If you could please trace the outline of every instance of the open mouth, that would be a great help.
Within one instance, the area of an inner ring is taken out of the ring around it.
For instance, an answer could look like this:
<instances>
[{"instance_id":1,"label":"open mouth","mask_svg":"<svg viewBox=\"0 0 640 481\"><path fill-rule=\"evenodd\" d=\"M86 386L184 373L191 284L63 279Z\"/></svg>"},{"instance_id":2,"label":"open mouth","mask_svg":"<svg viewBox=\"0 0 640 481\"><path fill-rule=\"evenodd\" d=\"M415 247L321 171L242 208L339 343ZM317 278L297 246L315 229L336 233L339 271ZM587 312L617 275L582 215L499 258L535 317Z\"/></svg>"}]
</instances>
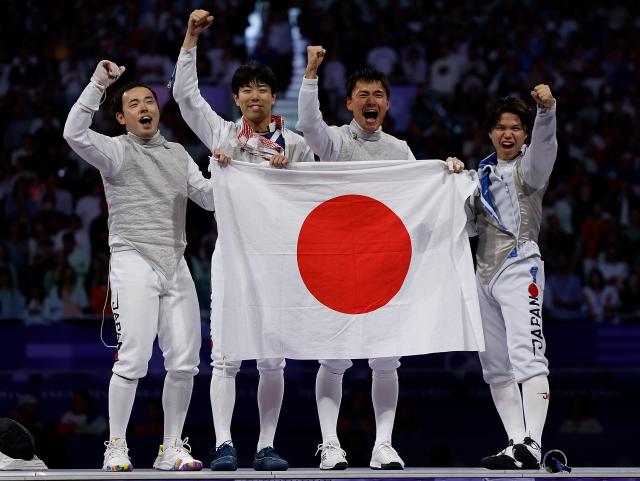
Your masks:
<instances>
[{"instance_id":1,"label":"open mouth","mask_svg":"<svg viewBox=\"0 0 640 481\"><path fill-rule=\"evenodd\" d=\"M142 116L139 121L139 122L144 125L148 125L151 124L152 120L151 116L148 115Z\"/></svg>"},{"instance_id":2,"label":"open mouth","mask_svg":"<svg viewBox=\"0 0 640 481\"><path fill-rule=\"evenodd\" d=\"M501 146L505 149L509 149L513 148L515 144L510 142L502 142Z\"/></svg>"},{"instance_id":3,"label":"open mouth","mask_svg":"<svg viewBox=\"0 0 640 481\"><path fill-rule=\"evenodd\" d=\"M365 110L363 113L364 118L367 119L376 119L378 116L378 112L374 110Z\"/></svg>"}]
</instances>

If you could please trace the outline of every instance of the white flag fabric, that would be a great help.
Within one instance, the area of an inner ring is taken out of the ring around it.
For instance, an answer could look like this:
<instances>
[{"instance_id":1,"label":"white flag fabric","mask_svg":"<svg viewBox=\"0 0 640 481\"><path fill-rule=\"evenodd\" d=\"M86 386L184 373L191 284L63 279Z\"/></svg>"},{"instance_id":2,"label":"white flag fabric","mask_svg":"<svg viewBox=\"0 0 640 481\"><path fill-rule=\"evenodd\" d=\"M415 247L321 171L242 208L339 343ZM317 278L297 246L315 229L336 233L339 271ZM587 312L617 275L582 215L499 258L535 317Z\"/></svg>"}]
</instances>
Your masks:
<instances>
[{"instance_id":1,"label":"white flag fabric","mask_svg":"<svg viewBox=\"0 0 640 481\"><path fill-rule=\"evenodd\" d=\"M415 161L386 161L298 163L284 169L235 161L225 168L213 167L212 175L219 236L212 260L212 347L228 360L268 358L321 359L364 358L413 355L447 351L485 350L471 255L465 227L467 220L463 204L477 185L468 174L449 174L441 160Z\"/></svg>"}]
</instances>

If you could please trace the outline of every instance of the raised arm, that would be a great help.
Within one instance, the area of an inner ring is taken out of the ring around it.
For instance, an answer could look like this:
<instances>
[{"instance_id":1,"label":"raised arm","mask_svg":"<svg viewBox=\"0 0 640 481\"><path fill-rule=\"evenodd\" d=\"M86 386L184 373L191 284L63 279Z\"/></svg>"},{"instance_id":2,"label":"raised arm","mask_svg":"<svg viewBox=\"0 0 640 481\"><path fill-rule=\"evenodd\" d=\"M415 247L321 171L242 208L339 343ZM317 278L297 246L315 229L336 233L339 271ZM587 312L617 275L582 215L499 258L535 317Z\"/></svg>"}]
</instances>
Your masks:
<instances>
[{"instance_id":1,"label":"raised arm","mask_svg":"<svg viewBox=\"0 0 640 481\"><path fill-rule=\"evenodd\" d=\"M124 71L126 67L119 67L114 63L107 60L101 60L98 65L89 83L71 109L64 126L63 137L74 151L83 159L100 170L107 177L115 175L121 167L124 156L124 148L118 140L98 133L89 129L95 112L98 111L106 90Z\"/></svg>"},{"instance_id":2,"label":"raised arm","mask_svg":"<svg viewBox=\"0 0 640 481\"><path fill-rule=\"evenodd\" d=\"M211 152L221 145L234 123L226 121L219 116L204 99L199 90L196 65L197 43L198 36L211 25L214 17L204 10L194 10L189 18L187 31L185 37L176 66L175 78L173 86L173 96L179 106L181 114L188 125Z\"/></svg>"},{"instance_id":3,"label":"raised arm","mask_svg":"<svg viewBox=\"0 0 640 481\"><path fill-rule=\"evenodd\" d=\"M298 115L299 119L296 126L304 135L306 141L314 153L323 161L337 161L342 141L338 133L324 122L320 109L318 94L318 82L317 71L324 58L325 50L320 46L307 46L308 63L299 94L298 105Z\"/></svg>"},{"instance_id":4,"label":"raised arm","mask_svg":"<svg viewBox=\"0 0 640 481\"><path fill-rule=\"evenodd\" d=\"M529 147L526 151L522 163L522 172L526 183L536 189L542 188L549 180L557 154L556 123L556 103L548 85L539 84L530 92L537 105L537 113L531 135L531 141Z\"/></svg>"}]
</instances>

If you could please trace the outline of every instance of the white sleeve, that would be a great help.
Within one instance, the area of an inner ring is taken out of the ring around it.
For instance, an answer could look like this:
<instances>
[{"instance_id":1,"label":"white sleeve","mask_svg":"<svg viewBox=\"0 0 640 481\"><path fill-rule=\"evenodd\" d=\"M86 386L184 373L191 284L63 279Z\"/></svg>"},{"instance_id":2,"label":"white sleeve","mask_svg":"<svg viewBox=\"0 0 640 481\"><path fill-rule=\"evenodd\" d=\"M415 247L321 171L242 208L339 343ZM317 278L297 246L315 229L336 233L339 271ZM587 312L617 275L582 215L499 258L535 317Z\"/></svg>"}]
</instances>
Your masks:
<instances>
[{"instance_id":1,"label":"white sleeve","mask_svg":"<svg viewBox=\"0 0 640 481\"><path fill-rule=\"evenodd\" d=\"M104 94L104 89L91 81L71 108L64 127L63 136L73 150L83 159L100 170L106 178L116 174L121 167L124 157L124 147L119 140L100 134L89 129L94 114L99 108L101 100Z\"/></svg>"},{"instance_id":2,"label":"white sleeve","mask_svg":"<svg viewBox=\"0 0 640 481\"><path fill-rule=\"evenodd\" d=\"M326 124L323 119L321 114L318 96L318 79L311 79L303 78L302 85L299 92L298 105L298 115L299 119L295 127L304 134L305 140L315 154L323 161L337 161L339 156L342 140L337 131Z\"/></svg>"},{"instance_id":3,"label":"white sleeve","mask_svg":"<svg viewBox=\"0 0 640 481\"><path fill-rule=\"evenodd\" d=\"M206 210L215 210L214 205L213 190L211 180L204 177L199 168L192 158L188 154L188 195L190 199Z\"/></svg>"},{"instance_id":4,"label":"white sleeve","mask_svg":"<svg viewBox=\"0 0 640 481\"><path fill-rule=\"evenodd\" d=\"M407 142L408 156L408 160L415 161L416 159Z\"/></svg>"},{"instance_id":5,"label":"white sleeve","mask_svg":"<svg viewBox=\"0 0 640 481\"><path fill-rule=\"evenodd\" d=\"M191 129L211 152L220 146L228 134L230 129L234 124L221 118L211 107L201 95L198 85L196 62L197 47L189 49L181 48L176 67L176 72L173 87L173 96L178 104L183 118Z\"/></svg>"},{"instance_id":6,"label":"white sleeve","mask_svg":"<svg viewBox=\"0 0 640 481\"><path fill-rule=\"evenodd\" d=\"M537 113L532 132L530 145L526 150L521 164L522 172L526 184L536 189L542 188L548 181L551 175L557 154L556 123L556 105L554 101L553 107L545 108L538 107Z\"/></svg>"}]
</instances>

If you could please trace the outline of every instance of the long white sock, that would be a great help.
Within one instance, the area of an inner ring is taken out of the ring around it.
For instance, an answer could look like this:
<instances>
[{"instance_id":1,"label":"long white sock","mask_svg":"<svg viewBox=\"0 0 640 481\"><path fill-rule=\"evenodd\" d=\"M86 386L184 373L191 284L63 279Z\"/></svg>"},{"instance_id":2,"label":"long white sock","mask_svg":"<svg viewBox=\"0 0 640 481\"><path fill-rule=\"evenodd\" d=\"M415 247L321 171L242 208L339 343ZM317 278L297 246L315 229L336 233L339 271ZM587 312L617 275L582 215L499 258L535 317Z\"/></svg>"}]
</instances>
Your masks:
<instances>
[{"instance_id":1,"label":"long white sock","mask_svg":"<svg viewBox=\"0 0 640 481\"><path fill-rule=\"evenodd\" d=\"M117 438L125 438L127 426L129 421L135 397L138 381L137 379L133 380L126 379L114 374L112 374L109 386L109 392L108 396L109 400L109 421L110 439Z\"/></svg>"},{"instance_id":2,"label":"long white sock","mask_svg":"<svg viewBox=\"0 0 640 481\"><path fill-rule=\"evenodd\" d=\"M260 422L260 434L257 446L257 451L269 446L273 447L275 434L282 403L284 391L284 378L282 369L274 370L259 370L260 377L258 387L257 398Z\"/></svg>"},{"instance_id":3,"label":"long white sock","mask_svg":"<svg viewBox=\"0 0 640 481\"><path fill-rule=\"evenodd\" d=\"M491 394L495 405L508 437L516 443L521 442L525 435L525 428L522 398L518 384L515 380L511 380L504 383L490 385Z\"/></svg>"},{"instance_id":4,"label":"long white sock","mask_svg":"<svg viewBox=\"0 0 640 481\"><path fill-rule=\"evenodd\" d=\"M224 442L232 440L231 435L231 422L235 403L236 393L235 376L231 377L221 376L216 374L214 369L210 385L210 396L216 442L216 446L220 446Z\"/></svg>"},{"instance_id":5,"label":"long white sock","mask_svg":"<svg viewBox=\"0 0 640 481\"><path fill-rule=\"evenodd\" d=\"M522 383L522 390L525 422L528 435L530 437L541 445L541 438L547 414L550 397L550 393L548 379L546 375L540 375L529 379Z\"/></svg>"},{"instance_id":6,"label":"long white sock","mask_svg":"<svg viewBox=\"0 0 640 481\"><path fill-rule=\"evenodd\" d=\"M399 392L397 370L385 371L372 370L372 388L371 393L375 416L376 424L376 438L374 447L384 442L391 442L392 434Z\"/></svg>"},{"instance_id":7,"label":"long white sock","mask_svg":"<svg viewBox=\"0 0 640 481\"><path fill-rule=\"evenodd\" d=\"M171 445L177 438L181 439L184 424L192 394L193 384L193 375L169 371L165 377L162 399L163 410L164 414L164 445Z\"/></svg>"},{"instance_id":8,"label":"long white sock","mask_svg":"<svg viewBox=\"0 0 640 481\"><path fill-rule=\"evenodd\" d=\"M343 373L335 373L321 365L317 373L315 390L317 406L322 436L323 443L326 444L330 442L335 445L339 445L337 434L337 425L342 395L342 385Z\"/></svg>"}]
</instances>

